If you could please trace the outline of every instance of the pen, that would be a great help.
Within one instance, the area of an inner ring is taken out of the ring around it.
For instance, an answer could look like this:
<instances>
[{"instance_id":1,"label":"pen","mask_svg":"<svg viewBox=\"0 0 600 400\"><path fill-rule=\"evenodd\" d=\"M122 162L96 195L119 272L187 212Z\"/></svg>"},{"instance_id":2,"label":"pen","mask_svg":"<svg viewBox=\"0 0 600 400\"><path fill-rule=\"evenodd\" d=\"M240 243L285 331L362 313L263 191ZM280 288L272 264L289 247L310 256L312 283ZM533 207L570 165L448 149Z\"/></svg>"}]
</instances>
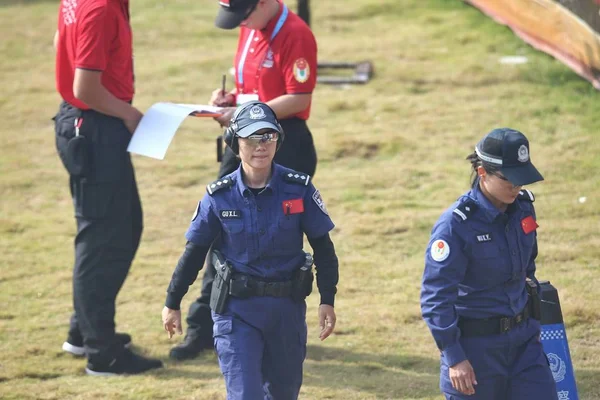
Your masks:
<instances>
[{"instance_id":1,"label":"pen","mask_svg":"<svg viewBox=\"0 0 600 400\"><path fill-rule=\"evenodd\" d=\"M223 74L222 77L222 95L225 96L226 92L225 93L226 87L226 74Z\"/></svg>"}]
</instances>

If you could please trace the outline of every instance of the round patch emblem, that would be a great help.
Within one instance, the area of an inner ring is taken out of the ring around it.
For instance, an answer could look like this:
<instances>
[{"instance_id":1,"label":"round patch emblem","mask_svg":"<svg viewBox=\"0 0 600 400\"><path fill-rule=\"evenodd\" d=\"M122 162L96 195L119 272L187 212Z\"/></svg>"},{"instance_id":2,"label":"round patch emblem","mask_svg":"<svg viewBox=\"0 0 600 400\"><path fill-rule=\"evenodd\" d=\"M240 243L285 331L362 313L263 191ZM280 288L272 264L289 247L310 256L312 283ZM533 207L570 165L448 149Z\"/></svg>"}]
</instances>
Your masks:
<instances>
[{"instance_id":1,"label":"round patch emblem","mask_svg":"<svg viewBox=\"0 0 600 400\"><path fill-rule=\"evenodd\" d=\"M434 241L431 246L430 253L431 251L431 256L434 261L441 262L448 258L449 254L450 254L450 250L449 246L447 242L439 239Z\"/></svg>"},{"instance_id":2,"label":"round patch emblem","mask_svg":"<svg viewBox=\"0 0 600 400\"><path fill-rule=\"evenodd\" d=\"M529 161L529 154L527 146L523 145L521 145L518 150L518 161L522 162L526 162Z\"/></svg>"},{"instance_id":3,"label":"round patch emblem","mask_svg":"<svg viewBox=\"0 0 600 400\"><path fill-rule=\"evenodd\" d=\"M254 105L250 110L250 118L253 119L262 119L266 118L266 115L263 109L263 108L258 105Z\"/></svg>"},{"instance_id":4,"label":"round patch emblem","mask_svg":"<svg viewBox=\"0 0 600 400\"><path fill-rule=\"evenodd\" d=\"M294 76L297 81L303 83L307 81L310 75L310 68L308 62L304 58L300 58L295 61L293 69Z\"/></svg>"}]
</instances>

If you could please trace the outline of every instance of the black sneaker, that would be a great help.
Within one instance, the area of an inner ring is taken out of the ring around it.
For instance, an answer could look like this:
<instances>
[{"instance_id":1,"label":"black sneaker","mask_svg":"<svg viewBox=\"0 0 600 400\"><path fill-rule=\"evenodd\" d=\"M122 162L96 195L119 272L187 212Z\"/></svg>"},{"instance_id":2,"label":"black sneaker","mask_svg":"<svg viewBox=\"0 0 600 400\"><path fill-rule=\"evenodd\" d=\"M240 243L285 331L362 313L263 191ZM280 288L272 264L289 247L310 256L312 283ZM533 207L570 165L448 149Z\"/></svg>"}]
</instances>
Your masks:
<instances>
[{"instance_id":1,"label":"black sneaker","mask_svg":"<svg viewBox=\"0 0 600 400\"><path fill-rule=\"evenodd\" d=\"M142 373L152 369L161 368L163 365L160 360L148 358L135 354L126 348L123 353L106 365L95 365L89 362L86 367L86 374L93 376L105 376L126 375Z\"/></svg>"},{"instance_id":2,"label":"black sneaker","mask_svg":"<svg viewBox=\"0 0 600 400\"><path fill-rule=\"evenodd\" d=\"M67 339L62 346L63 351L70 353L76 356L85 356L85 351L83 343L83 338L80 336L76 337L69 335ZM122 344L124 348L130 348L132 340L130 335L125 333L116 333L115 336L118 341Z\"/></svg>"},{"instance_id":3,"label":"black sneaker","mask_svg":"<svg viewBox=\"0 0 600 400\"><path fill-rule=\"evenodd\" d=\"M183 342L176 346L171 349L169 355L170 358L178 361L195 358L199 354L204 350L209 349L213 349L213 342L212 338L208 339L199 338L195 337L191 337L186 335L184 342Z\"/></svg>"}]
</instances>

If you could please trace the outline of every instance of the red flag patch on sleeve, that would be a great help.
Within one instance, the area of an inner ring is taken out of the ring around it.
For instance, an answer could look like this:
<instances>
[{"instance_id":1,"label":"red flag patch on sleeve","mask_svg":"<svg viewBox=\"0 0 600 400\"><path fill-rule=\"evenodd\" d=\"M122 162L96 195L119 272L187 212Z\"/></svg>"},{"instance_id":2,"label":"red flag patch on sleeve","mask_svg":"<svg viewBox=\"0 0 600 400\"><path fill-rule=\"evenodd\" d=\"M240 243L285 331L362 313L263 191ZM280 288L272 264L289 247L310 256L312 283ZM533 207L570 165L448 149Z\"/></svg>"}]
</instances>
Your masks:
<instances>
[{"instance_id":1,"label":"red flag patch on sleeve","mask_svg":"<svg viewBox=\"0 0 600 400\"><path fill-rule=\"evenodd\" d=\"M283 210L285 215L288 215L302 213L304 212L304 206L302 197L297 199L285 200L282 203Z\"/></svg>"},{"instance_id":2,"label":"red flag patch on sleeve","mask_svg":"<svg viewBox=\"0 0 600 400\"><path fill-rule=\"evenodd\" d=\"M539 226L533 217L534 216L529 216L523 219L522 218L521 225L523 230L525 234L528 234L536 230Z\"/></svg>"}]
</instances>

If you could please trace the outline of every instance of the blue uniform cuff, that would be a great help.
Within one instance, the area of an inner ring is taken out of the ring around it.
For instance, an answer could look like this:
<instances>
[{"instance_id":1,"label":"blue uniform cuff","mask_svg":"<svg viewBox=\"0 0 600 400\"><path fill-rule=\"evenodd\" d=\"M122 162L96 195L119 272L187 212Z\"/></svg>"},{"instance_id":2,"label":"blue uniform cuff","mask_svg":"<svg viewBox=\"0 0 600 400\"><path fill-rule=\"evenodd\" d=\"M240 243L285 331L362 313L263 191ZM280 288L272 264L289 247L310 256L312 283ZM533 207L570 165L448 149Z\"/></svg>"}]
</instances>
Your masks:
<instances>
[{"instance_id":1,"label":"blue uniform cuff","mask_svg":"<svg viewBox=\"0 0 600 400\"><path fill-rule=\"evenodd\" d=\"M179 310L182 298L182 297L179 296L171 292L167 292L167 298L166 296L165 306L170 309L175 310Z\"/></svg>"},{"instance_id":2,"label":"blue uniform cuff","mask_svg":"<svg viewBox=\"0 0 600 400\"><path fill-rule=\"evenodd\" d=\"M441 351L448 366L451 367L467 359L463 349L459 342L457 342L447 347L447 348Z\"/></svg>"}]
</instances>

